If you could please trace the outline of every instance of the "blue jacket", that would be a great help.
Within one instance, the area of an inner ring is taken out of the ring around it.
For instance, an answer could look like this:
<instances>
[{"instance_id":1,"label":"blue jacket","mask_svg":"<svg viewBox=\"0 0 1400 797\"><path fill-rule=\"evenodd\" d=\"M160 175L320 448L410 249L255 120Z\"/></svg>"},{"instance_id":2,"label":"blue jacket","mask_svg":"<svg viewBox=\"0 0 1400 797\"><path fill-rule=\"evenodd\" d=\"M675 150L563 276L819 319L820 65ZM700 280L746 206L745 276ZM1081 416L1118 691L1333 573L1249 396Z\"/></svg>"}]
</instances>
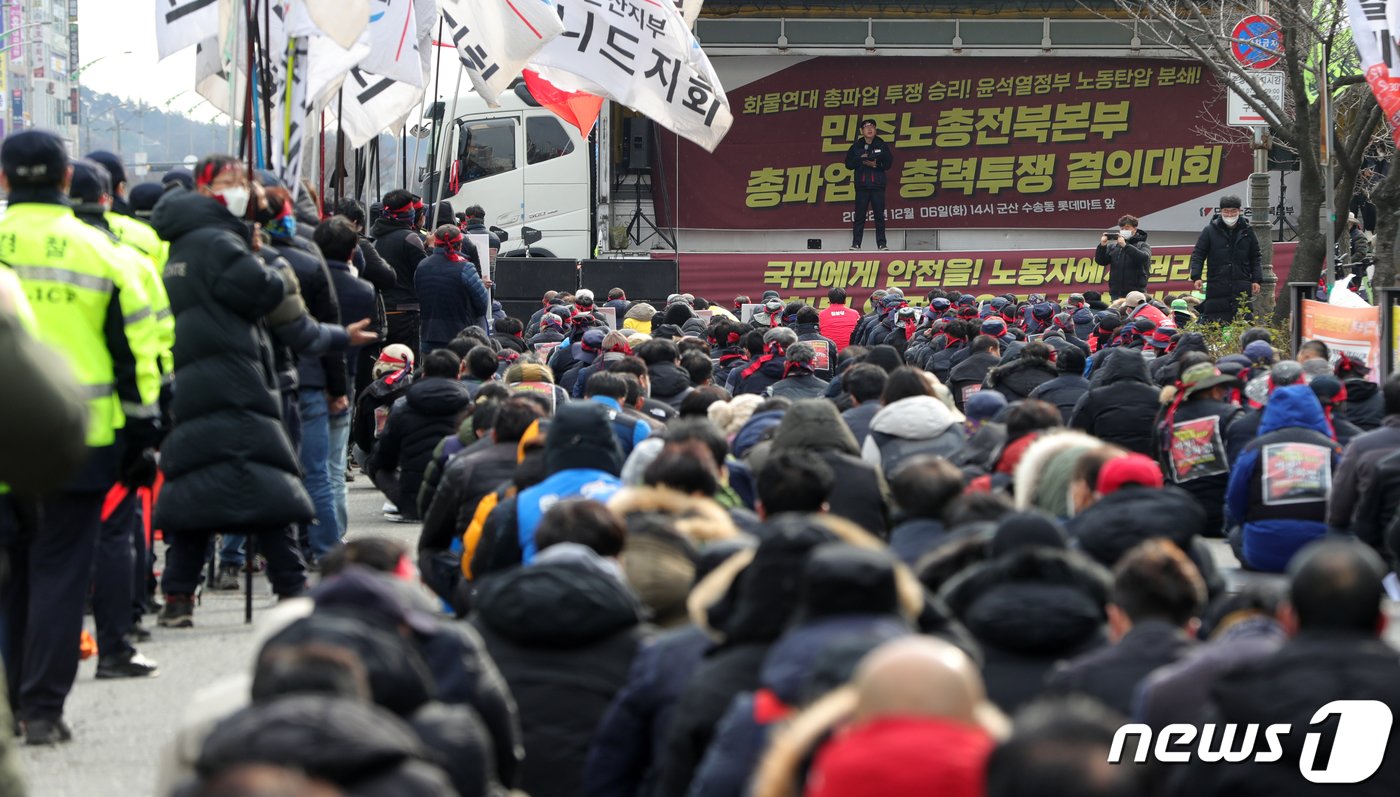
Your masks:
<instances>
[{"instance_id":1,"label":"blue jacket","mask_svg":"<svg viewBox=\"0 0 1400 797\"><path fill-rule=\"evenodd\" d=\"M605 471L590 469L570 469L557 472L538 484L519 493L516 500L517 528L522 564L530 564L538 553L535 536L539 522L549 507L561 499L584 498L601 502L605 502L624 485L618 477Z\"/></svg>"},{"instance_id":2,"label":"blue jacket","mask_svg":"<svg viewBox=\"0 0 1400 797\"><path fill-rule=\"evenodd\" d=\"M636 445L650 436L650 427L645 423L635 418L629 417L623 414L620 403L614 399L602 396L593 396L591 400L605 407L611 420L614 434L625 456L630 455Z\"/></svg>"},{"instance_id":3,"label":"blue jacket","mask_svg":"<svg viewBox=\"0 0 1400 797\"><path fill-rule=\"evenodd\" d=\"M456 337L464 328L474 325L485 328L490 305L486 291L475 269L467 260L450 260L444 248L440 247L419 264L413 278L415 291L421 308L421 339L426 344L444 345Z\"/></svg>"},{"instance_id":4,"label":"blue jacket","mask_svg":"<svg viewBox=\"0 0 1400 797\"><path fill-rule=\"evenodd\" d=\"M1330 470L1336 470L1342 449L1333 439L1320 403L1307 385L1293 385L1275 389L1261 416L1258 437L1246 446L1232 468L1226 496L1226 506L1229 523L1243 525L1243 551L1247 564L1254 569L1282 573L1297 550L1327 532L1325 517L1328 491L1315 488L1290 495L1285 494L1286 484L1276 478L1266 485L1264 469L1269 447L1284 444L1325 456Z\"/></svg>"}]
</instances>

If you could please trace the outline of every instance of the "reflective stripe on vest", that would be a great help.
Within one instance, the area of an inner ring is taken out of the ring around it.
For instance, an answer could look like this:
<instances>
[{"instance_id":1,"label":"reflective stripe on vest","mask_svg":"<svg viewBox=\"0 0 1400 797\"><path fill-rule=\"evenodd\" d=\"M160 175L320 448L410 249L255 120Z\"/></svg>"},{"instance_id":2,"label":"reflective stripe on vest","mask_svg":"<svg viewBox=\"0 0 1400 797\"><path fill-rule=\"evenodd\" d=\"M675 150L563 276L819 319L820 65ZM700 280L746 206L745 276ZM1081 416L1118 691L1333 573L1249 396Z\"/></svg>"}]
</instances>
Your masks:
<instances>
[{"instance_id":1,"label":"reflective stripe on vest","mask_svg":"<svg viewBox=\"0 0 1400 797\"><path fill-rule=\"evenodd\" d=\"M116 374L108 346L106 325L112 302L120 289L122 316L135 315L145 303L145 292L126 263L123 249L106 235L77 219L69 207L40 203L23 203L9 207L0 221L0 260L14 269L36 318L38 339L64 354L87 398L88 415L87 445L97 447L111 445L125 420L116 392ZM123 329L128 345L136 359L138 389L145 378L150 382L142 390L141 404L153 403L158 396L159 376L153 352L145 347L146 329ZM139 322L150 327L154 321Z\"/></svg>"}]
</instances>

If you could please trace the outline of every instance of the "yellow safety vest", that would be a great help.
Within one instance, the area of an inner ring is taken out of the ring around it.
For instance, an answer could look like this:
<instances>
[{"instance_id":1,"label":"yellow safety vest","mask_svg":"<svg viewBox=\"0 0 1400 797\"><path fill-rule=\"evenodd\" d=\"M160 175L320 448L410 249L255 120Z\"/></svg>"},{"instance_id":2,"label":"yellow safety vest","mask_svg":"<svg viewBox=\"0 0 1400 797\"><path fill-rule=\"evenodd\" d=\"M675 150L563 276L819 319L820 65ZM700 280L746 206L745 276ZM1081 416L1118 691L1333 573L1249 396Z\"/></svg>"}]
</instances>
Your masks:
<instances>
[{"instance_id":1,"label":"yellow safety vest","mask_svg":"<svg viewBox=\"0 0 1400 797\"><path fill-rule=\"evenodd\" d=\"M161 370L167 379L173 377L174 367L172 350L175 337L175 322L166 290L161 276L168 256L168 244L160 239L151 227L140 220L108 211L104 216L114 236L126 247L138 255L141 283L147 294L154 315L157 338L156 342Z\"/></svg>"},{"instance_id":2,"label":"yellow safety vest","mask_svg":"<svg viewBox=\"0 0 1400 797\"><path fill-rule=\"evenodd\" d=\"M65 354L87 396L89 413L88 446L99 447L114 444L116 430L124 426L127 417L156 418L160 384L154 313L142 284L135 258L104 233L78 220L69 207L45 203L23 203L10 206L0 221L0 264L15 270L35 315L39 340ZM109 345L122 346L130 350L135 372L118 382ZM120 311L122 339L108 343L107 326L110 312Z\"/></svg>"}]
</instances>

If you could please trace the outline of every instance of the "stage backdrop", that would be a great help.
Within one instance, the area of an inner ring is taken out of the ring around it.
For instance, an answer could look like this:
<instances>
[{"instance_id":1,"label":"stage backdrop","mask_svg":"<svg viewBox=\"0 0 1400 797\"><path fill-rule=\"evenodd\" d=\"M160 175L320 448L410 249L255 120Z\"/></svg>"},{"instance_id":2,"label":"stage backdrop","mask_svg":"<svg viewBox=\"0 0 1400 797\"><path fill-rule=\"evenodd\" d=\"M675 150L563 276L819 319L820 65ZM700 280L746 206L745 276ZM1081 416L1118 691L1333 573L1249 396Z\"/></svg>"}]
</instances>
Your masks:
<instances>
[{"instance_id":1,"label":"stage backdrop","mask_svg":"<svg viewBox=\"0 0 1400 797\"><path fill-rule=\"evenodd\" d=\"M988 297L1010 293L1023 298L1036 293L1053 299L1088 290L1107 290L1106 268L1095 263L1092 250L1019 250L1011 251L927 252L839 253L680 253L680 290L728 305L737 294L756 299L766 290L775 290L786 300L800 298L824 306L829 288L844 287L855 305L863 304L875 289L898 287L916 304L923 304L930 288L943 288ZM1189 264L1192 246L1154 247L1147 293L1157 297L1190 291ZM1276 274L1286 277L1294 256L1296 243L1274 244L1274 267Z\"/></svg>"},{"instance_id":2,"label":"stage backdrop","mask_svg":"<svg viewBox=\"0 0 1400 797\"><path fill-rule=\"evenodd\" d=\"M678 227L706 229L836 229L851 224L854 188L843 158L863 118L874 118L881 137L893 148L894 166L887 174L888 223L894 228L1090 228L1110 226L1123 212L1141 216L1178 205L1213 207L1219 188L1245 180L1252 166L1248 147L1222 145L1225 95L1212 75L1193 62L1164 59L945 57L816 57L728 91L736 122L713 155L663 132L652 172L661 227L671 226L669 208L678 208Z\"/></svg>"}]
</instances>

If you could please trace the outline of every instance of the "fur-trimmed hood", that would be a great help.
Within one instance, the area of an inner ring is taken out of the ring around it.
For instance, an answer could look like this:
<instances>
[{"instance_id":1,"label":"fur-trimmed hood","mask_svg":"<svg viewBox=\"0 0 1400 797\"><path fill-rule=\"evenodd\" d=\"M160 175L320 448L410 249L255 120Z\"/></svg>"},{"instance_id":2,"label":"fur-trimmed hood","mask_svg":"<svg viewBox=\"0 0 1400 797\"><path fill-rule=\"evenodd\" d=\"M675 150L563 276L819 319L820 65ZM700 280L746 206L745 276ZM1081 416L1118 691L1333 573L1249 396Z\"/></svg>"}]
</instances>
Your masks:
<instances>
[{"instance_id":1,"label":"fur-trimmed hood","mask_svg":"<svg viewBox=\"0 0 1400 797\"><path fill-rule=\"evenodd\" d=\"M956 617L984 644L1030 656L1056 655L1075 650L1100 634L1107 617L1105 611L1111 577L1106 570L1078 552L1031 547L1015 551L971 568L948 582L940 594Z\"/></svg>"},{"instance_id":2,"label":"fur-trimmed hood","mask_svg":"<svg viewBox=\"0 0 1400 797\"><path fill-rule=\"evenodd\" d=\"M773 530L757 548L740 551L718 566L692 589L687 603L692 622L718 640L765 638L768 642L776 639L785 628L797 604L803 564L813 548L824 542L841 542L868 549L885 549L884 543L851 522L833 514L779 516L770 520ZM895 562L895 576L902 615L912 621L921 615L925 606L925 592L911 571L904 564Z\"/></svg>"},{"instance_id":3,"label":"fur-trimmed hood","mask_svg":"<svg viewBox=\"0 0 1400 797\"><path fill-rule=\"evenodd\" d=\"M711 499L687 495L671 489L652 487L628 487L616 493L607 503L608 507L620 517L641 513L652 513L665 515L672 519L676 531L696 546L740 537L741 533L726 510Z\"/></svg>"},{"instance_id":4,"label":"fur-trimmed hood","mask_svg":"<svg viewBox=\"0 0 1400 797\"><path fill-rule=\"evenodd\" d=\"M1022 511L1039 506L1038 495L1049 464L1059 453L1074 448L1096 448L1103 442L1078 430L1048 430L1037 438L1024 453L1014 472L1014 497L1016 508Z\"/></svg>"}]
</instances>

